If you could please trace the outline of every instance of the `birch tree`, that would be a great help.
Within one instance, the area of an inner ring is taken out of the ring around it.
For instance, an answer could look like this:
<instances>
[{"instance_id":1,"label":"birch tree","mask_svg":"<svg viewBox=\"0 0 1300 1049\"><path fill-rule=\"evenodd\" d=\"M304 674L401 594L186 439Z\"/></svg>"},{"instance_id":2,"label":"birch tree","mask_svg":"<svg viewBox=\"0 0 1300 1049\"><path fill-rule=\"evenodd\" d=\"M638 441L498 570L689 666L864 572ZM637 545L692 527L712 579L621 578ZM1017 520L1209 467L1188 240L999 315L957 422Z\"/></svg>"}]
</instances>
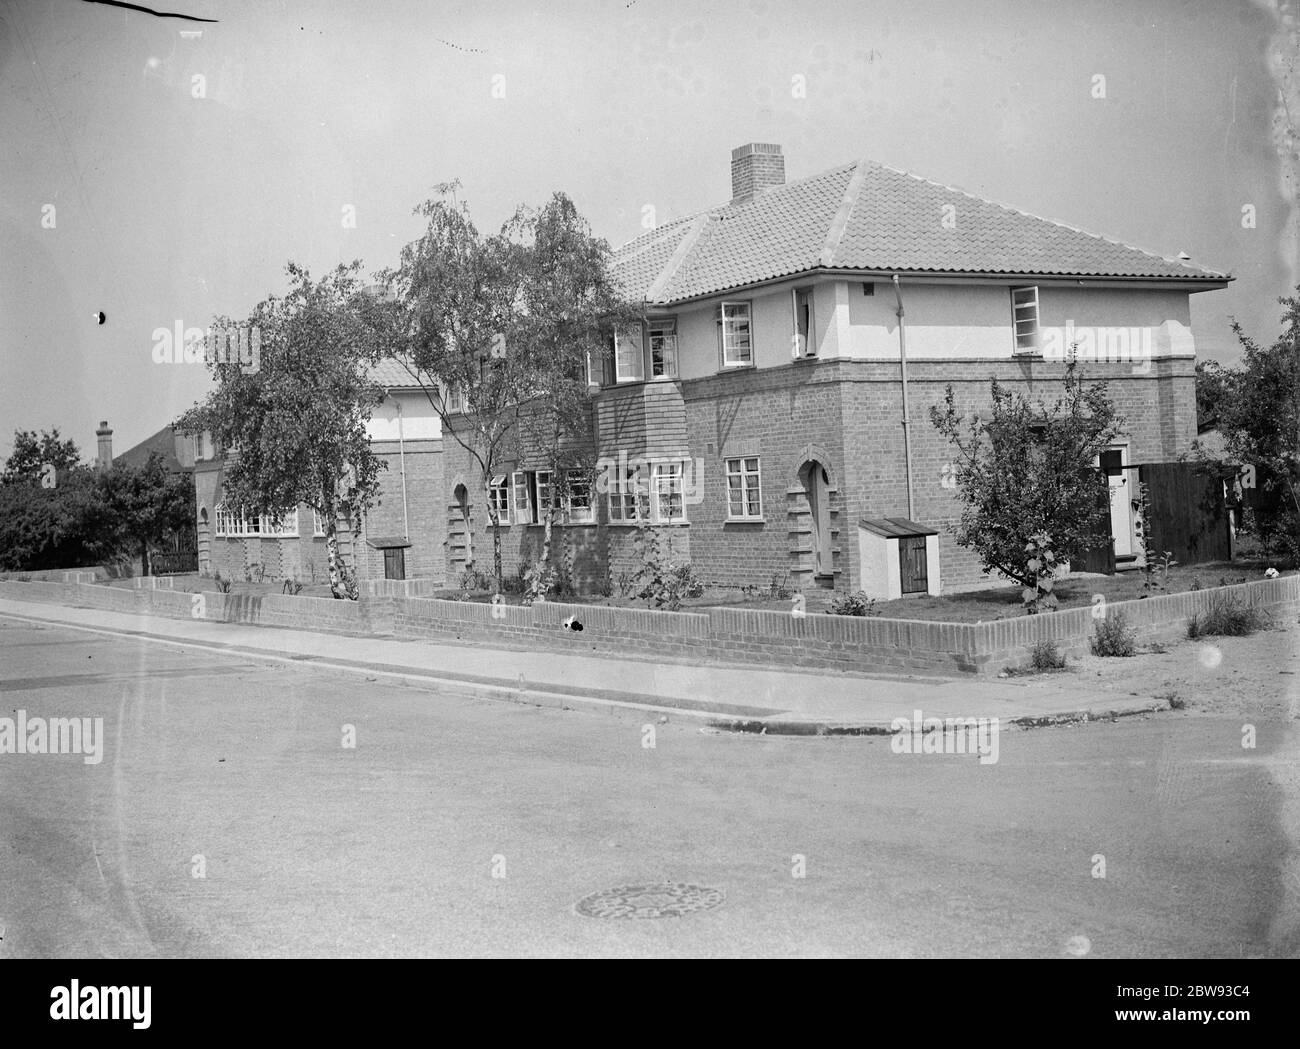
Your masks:
<instances>
[{"instance_id":1,"label":"birch tree","mask_svg":"<svg viewBox=\"0 0 1300 1049\"><path fill-rule=\"evenodd\" d=\"M306 270L291 262L286 268L291 288L283 298L272 296L260 302L241 326L221 317L213 324L216 335L243 327L250 338L253 330L260 334L260 361L254 370L220 353L208 353L208 365L218 385L205 402L190 410L176 425L186 433L209 430L220 447L229 453L223 472L223 499L229 507L276 518L304 503L319 515L324 527L331 592L335 598L357 599L356 565L346 564L340 552L338 522L344 520L356 538L360 533L361 517L376 500L380 470L386 466L372 451L365 426L383 391L368 377L368 361L378 355L384 335L382 304L366 293L359 278L360 262L341 266L315 282Z\"/></svg>"}]
</instances>

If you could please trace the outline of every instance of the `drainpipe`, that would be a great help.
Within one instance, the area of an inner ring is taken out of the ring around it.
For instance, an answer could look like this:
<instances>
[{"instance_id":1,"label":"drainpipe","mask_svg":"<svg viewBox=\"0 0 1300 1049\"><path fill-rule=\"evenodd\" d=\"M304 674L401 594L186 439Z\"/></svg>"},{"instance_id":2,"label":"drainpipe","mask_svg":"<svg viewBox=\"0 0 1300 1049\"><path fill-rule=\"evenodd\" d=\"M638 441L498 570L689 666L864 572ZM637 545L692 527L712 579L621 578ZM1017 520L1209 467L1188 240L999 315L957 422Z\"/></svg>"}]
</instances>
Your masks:
<instances>
[{"instance_id":1,"label":"drainpipe","mask_svg":"<svg viewBox=\"0 0 1300 1049\"><path fill-rule=\"evenodd\" d=\"M905 456L905 475L908 517L910 521L915 519L911 448L910 441L910 425L904 309L900 289L899 277L896 273L892 278L897 302L896 314L899 320L899 331L902 401L903 416L902 420Z\"/></svg>"}]
</instances>

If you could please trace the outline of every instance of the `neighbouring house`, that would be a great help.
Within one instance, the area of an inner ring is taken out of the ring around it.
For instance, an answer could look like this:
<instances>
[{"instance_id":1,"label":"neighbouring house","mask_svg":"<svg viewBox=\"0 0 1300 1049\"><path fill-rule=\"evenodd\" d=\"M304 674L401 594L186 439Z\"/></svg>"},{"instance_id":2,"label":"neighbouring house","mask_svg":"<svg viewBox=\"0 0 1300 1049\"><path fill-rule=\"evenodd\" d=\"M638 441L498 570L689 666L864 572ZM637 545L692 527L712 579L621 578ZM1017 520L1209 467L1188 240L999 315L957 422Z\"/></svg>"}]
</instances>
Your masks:
<instances>
[{"instance_id":1,"label":"neighbouring house","mask_svg":"<svg viewBox=\"0 0 1300 1049\"><path fill-rule=\"evenodd\" d=\"M621 334L604 369L591 377L597 453L614 468L563 510L562 543L575 575L588 586L605 585L637 567L636 525L648 522L704 580L733 586L787 579L795 588L830 587L888 597L975 585L984 580L976 555L953 541L961 509L951 483L951 449L929 423L928 411L953 383L959 405L972 411L989 410L989 379L1051 401L1071 351L1089 378L1104 378L1126 423L1124 435L1099 463L1111 479L1114 559L1122 563L1142 556L1136 508L1137 464L1170 462L1189 450L1197 431L1189 295L1225 287L1232 277L1018 211L864 158L787 184L780 146L753 142L731 151L732 200L708 211L662 225L616 250L612 264L629 297L643 304L643 323ZM525 456L490 481L506 522L508 563L535 558L541 543L537 507L550 498L550 478ZM459 537L447 549L451 574L491 540L480 484L448 440L448 501Z\"/></svg>"},{"instance_id":2,"label":"neighbouring house","mask_svg":"<svg viewBox=\"0 0 1300 1049\"><path fill-rule=\"evenodd\" d=\"M196 457L196 440L168 425L127 450L115 456L112 449L113 430L102 420L96 430L97 446L96 469L102 471L111 466L142 466L155 454L159 456L167 473L194 478ZM156 550L151 547L151 564L154 574L195 571L197 566L197 535L187 530L164 537ZM137 569L143 570L137 559Z\"/></svg>"},{"instance_id":3,"label":"neighbouring house","mask_svg":"<svg viewBox=\"0 0 1300 1049\"><path fill-rule=\"evenodd\" d=\"M731 586L782 581L795 588L824 587L888 597L974 586L984 581L976 555L953 541L961 509L952 484L952 452L927 418L951 382L963 409L988 411L990 378L1049 401L1060 388L1067 352L1082 364L1085 377L1105 379L1126 422L1123 436L1098 464L1110 476L1114 561L1134 561L1142 552L1135 506L1138 465L1171 462L1190 450L1197 429L1189 295L1226 287L1232 277L1059 224L863 159L787 183L780 146L754 142L731 151L731 201L648 232L613 252L613 269L629 298L642 304L642 323L618 335L608 359L589 368L595 453L603 469L560 505L553 556L579 587L611 590L639 568L647 530L705 581ZM376 449L387 462L377 506L366 516L356 548L359 577L457 581L470 564L485 570L493 562L487 499L499 507L505 570L511 574L541 554L543 507L560 501L542 462L524 448L486 480L401 365L393 361L375 372L389 394L369 426ZM237 576L258 565L270 577L324 573L323 534L306 508L281 522L249 520L220 504L221 459L206 449L196 467L201 567Z\"/></svg>"},{"instance_id":4,"label":"neighbouring house","mask_svg":"<svg viewBox=\"0 0 1300 1049\"><path fill-rule=\"evenodd\" d=\"M426 579L441 583L446 575L447 512L443 495L442 439L440 421L422 391L412 387L410 377L393 361L374 369L371 377L386 389L367 426L374 453L388 465L380 474L380 492L375 506L362 517L359 535L354 538L351 521L340 516L338 527L339 552L356 568L358 579ZM222 474L227 456L214 446L210 433L197 437L196 489L200 572L238 579L250 576L323 582L329 578L324 525L316 511L304 505L287 511L279 520L243 512L222 502Z\"/></svg>"}]
</instances>

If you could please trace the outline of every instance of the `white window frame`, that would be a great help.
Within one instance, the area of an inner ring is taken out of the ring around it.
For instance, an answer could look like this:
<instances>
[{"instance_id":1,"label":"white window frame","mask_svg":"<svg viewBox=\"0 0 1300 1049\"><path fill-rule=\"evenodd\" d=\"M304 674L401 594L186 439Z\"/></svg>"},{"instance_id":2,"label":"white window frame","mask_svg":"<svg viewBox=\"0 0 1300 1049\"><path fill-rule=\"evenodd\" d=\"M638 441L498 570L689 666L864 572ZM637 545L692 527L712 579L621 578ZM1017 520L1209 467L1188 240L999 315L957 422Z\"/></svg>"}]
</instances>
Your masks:
<instances>
[{"instance_id":1,"label":"white window frame","mask_svg":"<svg viewBox=\"0 0 1300 1049\"><path fill-rule=\"evenodd\" d=\"M510 503L510 477L506 474L499 474L490 479L488 494L489 508L496 510L499 524L503 526L509 526L511 522Z\"/></svg>"},{"instance_id":2,"label":"white window frame","mask_svg":"<svg viewBox=\"0 0 1300 1049\"><path fill-rule=\"evenodd\" d=\"M532 478L531 489L534 495L535 509L535 523L543 525L548 504L555 512L552 519L554 523L564 521L564 506L558 490L552 480L552 471L548 470L530 471Z\"/></svg>"},{"instance_id":3,"label":"white window frame","mask_svg":"<svg viewBox=\"0 0 1300 1049\"><path fill-rule=\"evenodd\" d=\"M684 472L684 464L682 460L662 460L651 463L650 489L651 493L651 521L656 524L667 524L683 523L687 521L683 488ZM674 494L681 514L675 516L671 511ZM663 512L665 497L670 508L667 517Z\"/></svg>"},{"instance_id":4,"label":"white window frame","mask_svg":"<svg viewBox=\"0 0 1300 1049\"><path fill-rule=\"evenodd\" d=\"M763 512L761 482L761 462L759 456L739 456L725 458L724 471L727 488L727 520L748 521L763 520ZM735 512L733 496L739 496L741 513ZM749 512L751 502L757 505L757 511L753 513ZM735 487L732 483L733 478L740 482ZM749 469L749 463L753 463L753 470Z\"/></svg>"},{"instance_id":5,"label":"white window frame","mask_svg":"<svg viewBox=\"0 0 1300 1049\"><path fill-rule=\"evenodd\" d=\"M647 325L647 343L651 379L676 379L679 374L678 339L676 317L652 318ZM661 365L656 365L655 356L657 350L661 360Z\"/></svg>"},{"instance_id":6,"label":"white window frame","mask_svg":"<svg viewBox=\"0 0 1300 1049\"><path fill-rule=\"evenodd\" d=\"M614 371L616 384L620 384L645 381L645 325L636 322L621 331L616 330L614 337ZM625 374L623 368L623 359L620 352L620 343L630 351L635 351L631 355L636 365L634 374Z\"/></svg>"},{"instance_id":7,"label":"white window frame","mask_svg":"<svg viewBox=\"0 0 1300 1049\"><path fill-rule=\"evenodd\" d=\"M642 520L641 510L644 498L648 503L648 486L642 478L639 466L629 466L625 475L621 476L617 467L612 468L613 481L609 486L607 493L608 520L612 524L635 524Z\"/></svg>"},{"instance_id":8,"label":"white window frame","mask_svg":"<svg viewBox=\"0 0 1300 1049\"><path fill-rule=\"evenodd\" d=\"M719 304L719 327L722 364L724 368L754 367L753 311L751 302L747 300L727 300ZM738 330L739 319L729 315L729 311L739 311L744 310L744 324L746 331L747 342L745 359L733 359L735 350L740 349L732 342Z\"/></svg>"},{"instance_id":9,"label":"white window frame","mask_svg":"<svg viewBox=\"0 0 1300 1049\"><path fill-rule=\"evenodd\" d=\"M319 512L314 508L312 509L313 521L313 537L325 537L325 532L324 521Z\"/></svg>"},{"instance_id":10,"label":"white window frame","mask_svg":"<svg viewBox=\"0 0 1300 1049\"><path fill-rule=\"evenodd\" d=\"M1038 286L1024 286L1010 288L1012 309L1014 354L1035 354L1040 352L1040 324L1039 291Z\"/></svg>"},{"instance_id":11,"label":"white window frame","mask_svg":"<svg viewBox=\"0 0 1300 1049\"><path fill-rule=\"evenodd\" d=\"M798 351L796 357L801 358L817 356L817 345L813 286L792 289L793 329L793 338ZM808 323L806 333L800 333L799 305L801 297L806 297L808 309Z\"/></svg>"},{"instance_id":12,"label":"white window frame","mask_svg":"<svg viewBox=\"0 0 1300 1049\"><path fill-rule=\"evenodd\" d=\"M464 413L467 409L465 391L459 387L445 388L441 395L444 413L449 415Z\"/></svg>"},{"instance_id":13,"label":"white window frame","mask_svg":"<svg viewBox=\"0 0 1300 1049\"><path fill-rule=\"evenodd\" d=\"M568 491L565 498L564 516L567 524L595 524L595 507L592 497L592 488L591 479L584 470L571 469L567 471ZM574 497L580 494L586 505L576 502Z\"/></svg>"},{"instance_id":14,"label":"white window frame","mask_svg":"<svg viewBox=\"0 0 1300 1049\"><path fill-rule=\"evenodd\" d=\"M271 515L261 515L259 519L260 534L265 536L288 537L298 537L298 511L296 507L290 511L286 511L281 518L278 528Z\"/></svg>"},{"instance_id":15,"label":"white window frame","mask_svg":"<svg viewBox=\"0 0 1300 1049\"><path fill-rule=\"evenodd\" d=\"M515 471L509 476L513 495L512 522L520 524L530 524L534 522L531 495L531 487L528 473L523 471Z\"/></svg>"}]
</instances>

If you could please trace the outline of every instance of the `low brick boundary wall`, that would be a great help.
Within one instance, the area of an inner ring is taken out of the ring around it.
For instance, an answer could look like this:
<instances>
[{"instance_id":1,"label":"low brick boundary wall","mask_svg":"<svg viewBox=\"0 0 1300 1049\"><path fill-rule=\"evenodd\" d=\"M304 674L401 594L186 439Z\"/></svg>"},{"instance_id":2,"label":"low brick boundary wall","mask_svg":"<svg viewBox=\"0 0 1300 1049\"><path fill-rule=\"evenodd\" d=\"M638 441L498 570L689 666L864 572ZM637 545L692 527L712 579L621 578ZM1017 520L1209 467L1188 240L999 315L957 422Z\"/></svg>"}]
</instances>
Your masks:
<instances>
[{"instance_id":1,"label":"low brick boundary wall","mask_svg":"<svg viewBox=\"0 0 1300 1049\"><path fill-rule=\"evenodd\" d=\"M365 596L386 597L406 597L429 596L445 588L446 584L441 580L430 578L416 578L404 580L383 579L369 580L361 582L361 594Z\"/></svg>"},{"instance_id":2,"label":"low brick boundary wall","mask_svg":"<svg viewBox=\"0 0 1300 1049\"><path fill-rule=\"evenodd\" d=\"M1139 642L1170 641L1185 638L1188 622L1192 615L1207 612L1215 601L1231 600L1276 616L1294 615L1300 611L1300 574L1269 580L1262 580L1196 591L1106 604L1105 615L1123 614L1128 626L1133 629ZM1020 617L978 625L977 658L996 672L1006 667L1028 666L1033 645L1043 639L1055 640L1066 655L1078 655L1088 651L1100 610L1092 608L1073 608L1045 615Z\"/></svg>"},{"instance_id":3,"label":"low brick boundary wall","mask_svg":"<svg viewBox=\"0 0 1300 1049\"><path fill-rule=\"evenodd\" d=\"M156 588L148 585L126 588L80 582L0 580L0 598L64 604L129 613L359 634L392 633L391 599L382 598L358 602L300 596L229 594L209 590L198 594L174 590L165 584Z\"/></svg>"},{"instance_id":4,"label":"low brick boundary wall","mask_svg":"<svg viewBox=\"0 0 1300 1049\"><path fill-rule=\"evenodd\" d=\"M0 597L184 618L351 633L445 640L460 638L565 651L713 659L764 666L944 674L995 674L1005 668L1028 666L1035 643L1053 639L1067 656L1086 653L1097 621L1093 606L977 624L851 617L721 608L679 613L547 602L528 607L405 596L366 596L356 602L286 595L191 594L160 587L123 588L94 584L69 571L67 581L0 579ZM1300 574L1225 587L1108 604L1107 615L1123 613L1141 642L1185 638L1188 618L1227 598L1278 615L1300 613ZM581 632L563 626L572 617L582 624Z\"/></svg>"}]
</instances>

